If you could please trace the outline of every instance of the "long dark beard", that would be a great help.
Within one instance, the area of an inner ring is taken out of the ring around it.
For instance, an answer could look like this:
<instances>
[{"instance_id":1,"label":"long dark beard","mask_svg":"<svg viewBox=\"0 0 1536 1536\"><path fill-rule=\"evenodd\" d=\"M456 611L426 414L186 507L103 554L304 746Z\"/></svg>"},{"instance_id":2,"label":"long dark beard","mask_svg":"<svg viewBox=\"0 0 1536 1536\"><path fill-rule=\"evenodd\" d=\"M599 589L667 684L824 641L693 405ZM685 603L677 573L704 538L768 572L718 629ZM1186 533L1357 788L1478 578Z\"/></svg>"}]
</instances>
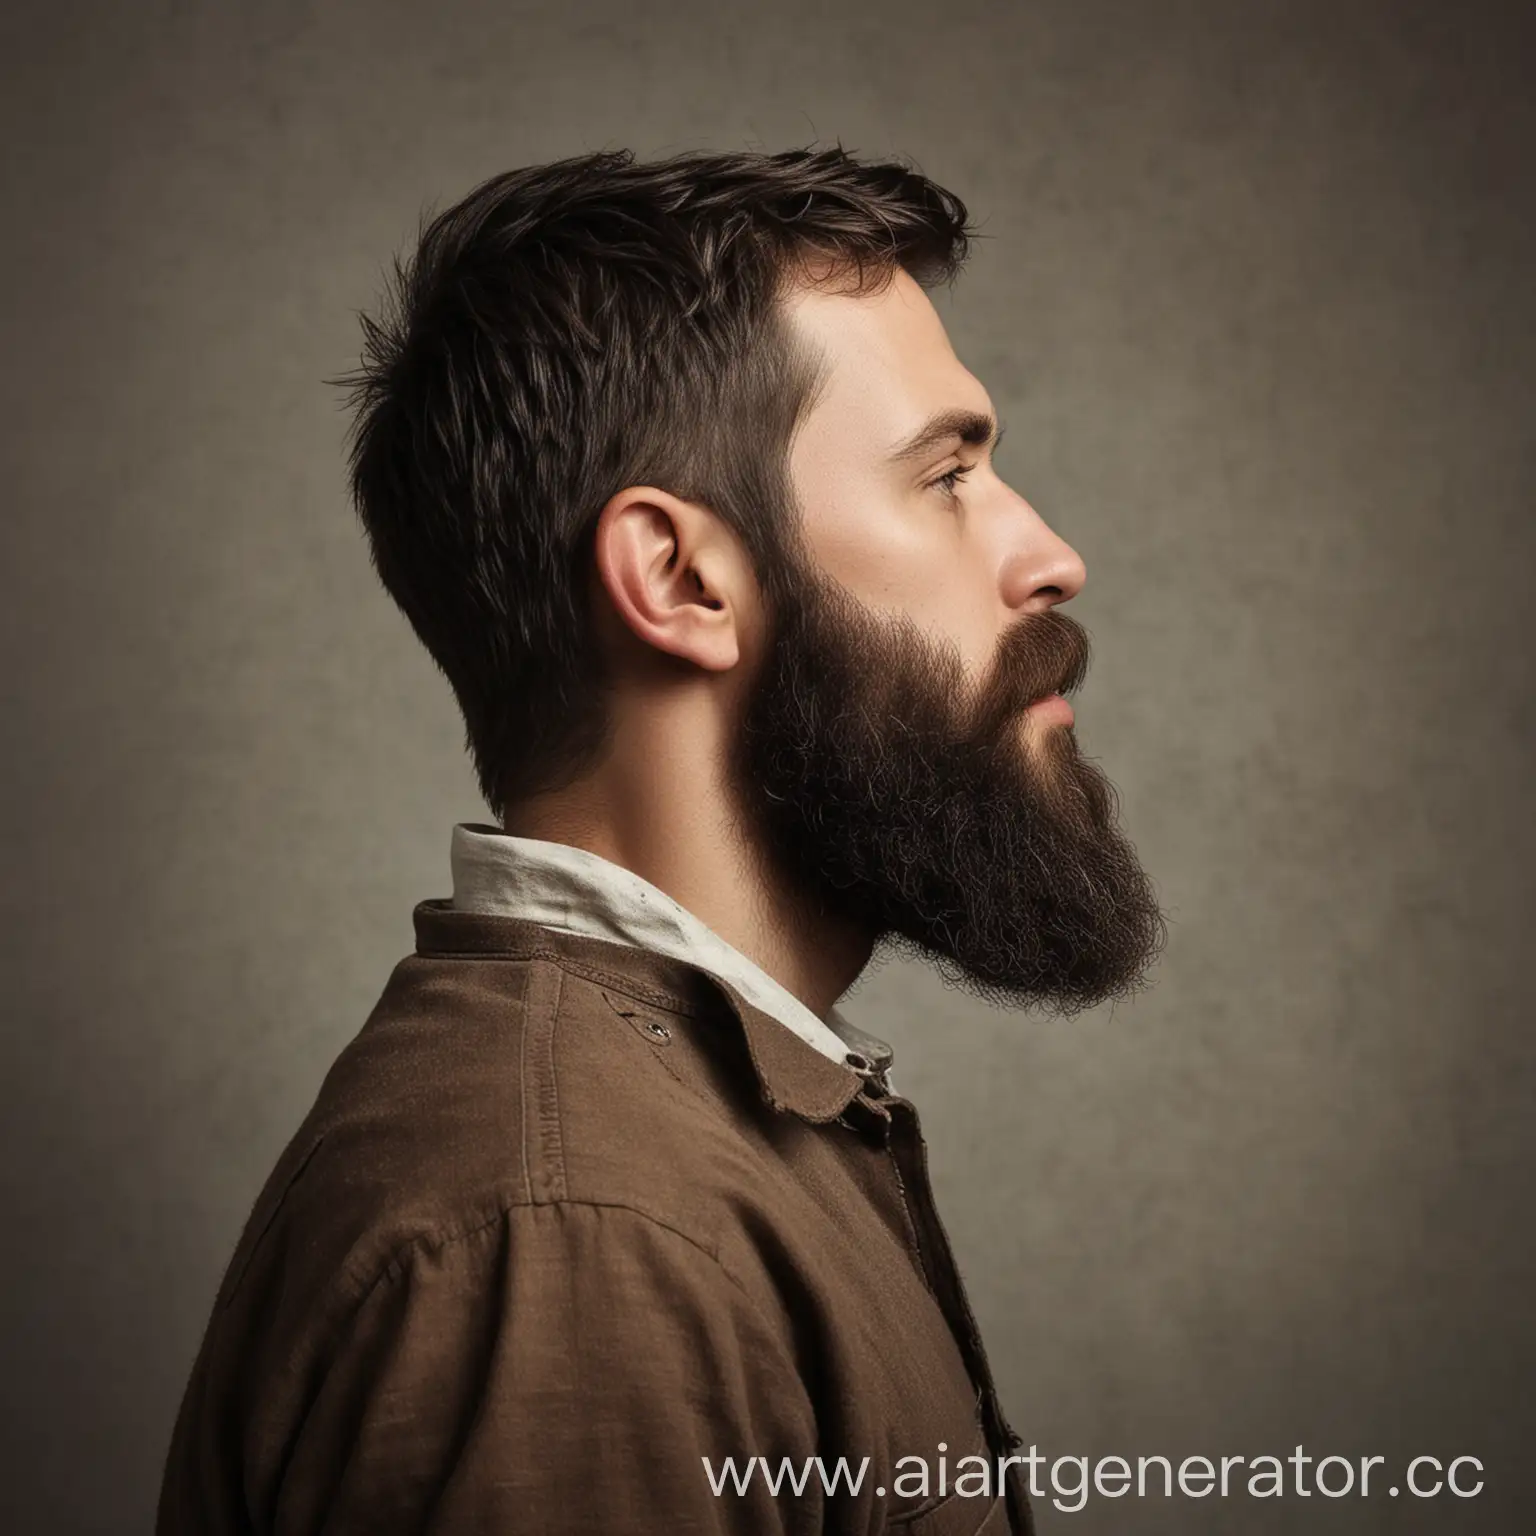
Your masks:
<instances>
[{"instance_id":1,"label":"long dark beard","mask_svg":"<svg viewBox=\"0 0 1536 1536\"><path fill-rule=\"evenodd\" d=\"M911 621L874 616L837 584L813 578L784 605L748 700L731 765L733 788L749 833L808 912L854 925L887 950L910 950L934 964L947 981L1001 1006L1029 1006L1066 1016L1139 989L1165 938L1164 920L1132 846L1116 826L1119 797L1098 767L1080 756L1072 728L1053 724L1027 741L1021 713L1031 700L1079 686L1088 665L1088 637L1078 624L1054 609L1020 622L1006 637L984 689L969 686L956 648L936 649Z\"/></svg>"}]
</instances>

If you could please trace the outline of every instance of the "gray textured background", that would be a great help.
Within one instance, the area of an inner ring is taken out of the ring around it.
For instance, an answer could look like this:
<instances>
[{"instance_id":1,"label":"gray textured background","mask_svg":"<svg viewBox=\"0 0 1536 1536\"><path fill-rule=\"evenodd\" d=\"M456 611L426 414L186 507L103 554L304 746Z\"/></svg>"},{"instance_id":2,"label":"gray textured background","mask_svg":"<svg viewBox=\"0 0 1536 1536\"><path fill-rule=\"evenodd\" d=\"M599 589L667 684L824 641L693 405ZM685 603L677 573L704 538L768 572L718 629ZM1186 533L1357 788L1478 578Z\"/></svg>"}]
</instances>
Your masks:
<instances>
[{"instance_id":1,"label":"gray textured background","mask_svg":"<svg viewBox=\"0 0 1536 1536\"><path fill-rule=\"evenodd\" d=\"M443 205L495 170L592 148L788 147L815 139L908 156L969 201L990 235L943 309L959 350L1011 422L1004 470L1086 556L1090 582L1074 608L1097 642L1078 735L1123 787L1125 815L1174 919L1152 994L1066 1026L988 1012L905 965L876 970L847 1011L897 1043L903 1086L924 1108L940 1196L1016 1426L1048 1454L1478 1454L1490 1469L1477 1501L1097 1501L1041 1529L1101 1532L1517 1531L1536 1514L1532 1409L1532 735L1532 269L1530 27L1493 5L1094 0L709 4L182 4L9 6L4 28L4 536L5 1318L0 1493L6 1531L144 1531L171 1419L217 1280L260 1181L410 941L411 904L446 892L450 824L481 818L450 695L375 582L343 494L338 398L319 382L356 360L356 319L428 199Z\"/></svg>"}]
</instances>

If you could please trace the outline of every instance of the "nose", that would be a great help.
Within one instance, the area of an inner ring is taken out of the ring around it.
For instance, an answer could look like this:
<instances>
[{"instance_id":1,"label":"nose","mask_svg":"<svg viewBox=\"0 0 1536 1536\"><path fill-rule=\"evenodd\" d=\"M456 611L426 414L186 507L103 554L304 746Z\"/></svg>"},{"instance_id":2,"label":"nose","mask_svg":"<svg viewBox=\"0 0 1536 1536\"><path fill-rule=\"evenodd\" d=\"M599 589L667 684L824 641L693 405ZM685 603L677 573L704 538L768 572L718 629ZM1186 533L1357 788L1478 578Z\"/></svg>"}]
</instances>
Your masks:
<instances>
[{"instance_id":1,"label":"nose","mask_svg":"<svg viewBox=\"0 0 1536 1536\"><path fill-rule=\"evenodd\" d=\"M1086 566L1076 550L1049 527L1027 502L1019 498L1025 515L1021 522L1015 547L1009 552L1003 576L1003 598L1011 609L1026 612L1039 612L1070 600L1080 592L1086 581Z\"/></svg>"}]
</instances>

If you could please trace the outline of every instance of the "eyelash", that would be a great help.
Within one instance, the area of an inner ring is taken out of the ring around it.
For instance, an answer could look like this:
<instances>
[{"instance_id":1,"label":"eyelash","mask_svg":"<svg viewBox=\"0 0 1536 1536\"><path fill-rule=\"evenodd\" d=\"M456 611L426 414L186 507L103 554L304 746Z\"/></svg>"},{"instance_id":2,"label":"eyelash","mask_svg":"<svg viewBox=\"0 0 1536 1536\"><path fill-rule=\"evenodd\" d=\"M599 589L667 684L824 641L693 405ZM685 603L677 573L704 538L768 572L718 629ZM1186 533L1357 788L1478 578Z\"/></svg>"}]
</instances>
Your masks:
<instances>
[{"instance_id":1,"label":"eyelash","mask_svg":"<svg viewBox=\"0 0 1536 1536\"><path fill-rule=\"evenodd\" d=\"M975 466L961 465L930 482L930 487L943 487L946 494L952 498L955 497L957 485L965 479Z\"/></svg>"}]
</instances>

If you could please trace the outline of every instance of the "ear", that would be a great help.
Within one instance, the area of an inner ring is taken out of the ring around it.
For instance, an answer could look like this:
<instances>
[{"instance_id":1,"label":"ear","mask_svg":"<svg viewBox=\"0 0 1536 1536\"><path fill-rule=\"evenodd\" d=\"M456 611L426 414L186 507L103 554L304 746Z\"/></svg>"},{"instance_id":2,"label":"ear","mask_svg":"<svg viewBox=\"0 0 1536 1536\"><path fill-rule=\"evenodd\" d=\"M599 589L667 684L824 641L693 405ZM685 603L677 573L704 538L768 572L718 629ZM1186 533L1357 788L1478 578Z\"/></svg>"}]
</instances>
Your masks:
<instances>
[{"instance_id":1,"label":"ear","mask_svg":"<svg viewBox=\"0 0 1536 1536\"><path fill-rule=\"evenodd\" d=\"M752 580L739 542L711 511L653 487L629 487L609 499L600 513L594 536L594 556L598 580L622 623L645 644L711 671L726 671L738 665L741 655L740 623L746 606L744 581Z\"/></svg>"}]
</instances>

